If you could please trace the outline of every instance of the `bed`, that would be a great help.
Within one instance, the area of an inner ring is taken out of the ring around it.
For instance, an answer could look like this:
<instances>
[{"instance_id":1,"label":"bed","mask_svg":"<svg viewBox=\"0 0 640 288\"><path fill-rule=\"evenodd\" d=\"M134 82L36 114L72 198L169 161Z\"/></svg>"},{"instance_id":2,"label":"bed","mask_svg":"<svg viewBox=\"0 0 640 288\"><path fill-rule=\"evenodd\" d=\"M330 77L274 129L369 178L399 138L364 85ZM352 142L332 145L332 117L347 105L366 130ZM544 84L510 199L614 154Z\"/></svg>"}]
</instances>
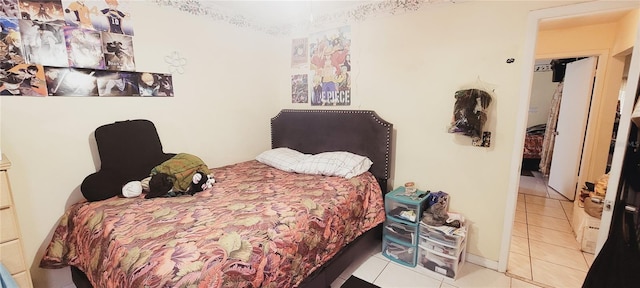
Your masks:
<instances>
[{"instance_id":1,"label":"bed","mask_svg":"<svg viewBox=\"0 0 640 288\"><path fill-rule=\"evenodd\" d=\"M61 219L40 264L44 268L60 268L71 266L72 278L76 287L328 287L356 257L380 243L381 225L384 221L383 194L388 191L393 125L367 110L282 110L271 122L272 148L287 147L303 153L314 154L329 151L346 151L368 157L373 163L369 171L349 179L337 177L286 172L253 160L211 169L216 180L212 188L190 196L154 199L113 197L102 201L77 203L69 207Z\"/></svg>"},{"instance_id":2,"label":"bed","mask_svg":"<svg viewBox=\"0 0 640 288\"><path fill-rule=\"evenodd\" d=\"M538 171L539 169L538 165L539 165L541 158L541 154L544 137L546 126L546 124L539 124L527 128L524 145L523 152L523 159L522 168L523 170Z\"/></svg>"}]
</instances>

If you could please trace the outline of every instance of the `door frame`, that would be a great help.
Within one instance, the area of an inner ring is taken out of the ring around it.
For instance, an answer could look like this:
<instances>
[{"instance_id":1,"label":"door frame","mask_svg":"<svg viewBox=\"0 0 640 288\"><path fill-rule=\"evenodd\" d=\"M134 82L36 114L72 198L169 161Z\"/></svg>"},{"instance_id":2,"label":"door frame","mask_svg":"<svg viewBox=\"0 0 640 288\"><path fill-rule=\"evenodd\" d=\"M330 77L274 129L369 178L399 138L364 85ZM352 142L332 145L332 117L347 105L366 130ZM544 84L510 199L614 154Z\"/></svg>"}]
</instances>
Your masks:
<instances>
[{"instance_id":1,"label":"door frame","mask_svg":"<svg viewBox=\"0 0 640 288\"><path fill-rule=\"evenodd\" d=\"M505 272L507 268L511 237L517 201L519 181L519 172L521 167L522 151L526 127L526 122L528 113L536 55L535 51L537 41L538 25L541 20L553 18L572 17L588 14L599 13L624 9L637 9L640 5L634 2L604 2L598 1L532 11L528 14L526 23L525 38L522 57L523 61L521 77L520 98L515 128L514 144L512 153L510 174L503 227L502 243L498 263L498 272ZM599 60L605 60L609 58L608 51L597 53L590 52L587 56L599 56ZM605 79L599 76L596 71L596 85ZM555 58L560 55L537 55L546 58ZM585 145L585 151L590 151L593 147ZM580 56L573 52L571 57ZM640 45L637 40L635 46Z\"/></svg>"}]
</instances>

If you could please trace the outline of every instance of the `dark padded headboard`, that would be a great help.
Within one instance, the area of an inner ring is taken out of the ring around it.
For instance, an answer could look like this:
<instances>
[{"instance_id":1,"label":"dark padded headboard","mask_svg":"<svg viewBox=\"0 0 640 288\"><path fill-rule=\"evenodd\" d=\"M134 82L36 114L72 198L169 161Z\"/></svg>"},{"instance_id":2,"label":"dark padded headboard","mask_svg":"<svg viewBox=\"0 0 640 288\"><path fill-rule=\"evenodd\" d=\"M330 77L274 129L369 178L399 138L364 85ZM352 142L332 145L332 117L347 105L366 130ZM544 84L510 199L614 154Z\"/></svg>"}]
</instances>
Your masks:
<instances>
[{"instance_id":1,"label":"dark padded headboard","mask_svg":"<svg viewBox=\"0 0 640 288\"><path fill-rule=\"evenodd\" d=\"M388 192L387 181L390 177L390 172L393 125L379 117L374 111L368 110L297 110L285 109L271 119L272 148L287 147L304 153L311 154L330 151L346 151L367 157L372 160L373 164L369 171L379 180L384 193Z\"/></svg>"}]
</instances>

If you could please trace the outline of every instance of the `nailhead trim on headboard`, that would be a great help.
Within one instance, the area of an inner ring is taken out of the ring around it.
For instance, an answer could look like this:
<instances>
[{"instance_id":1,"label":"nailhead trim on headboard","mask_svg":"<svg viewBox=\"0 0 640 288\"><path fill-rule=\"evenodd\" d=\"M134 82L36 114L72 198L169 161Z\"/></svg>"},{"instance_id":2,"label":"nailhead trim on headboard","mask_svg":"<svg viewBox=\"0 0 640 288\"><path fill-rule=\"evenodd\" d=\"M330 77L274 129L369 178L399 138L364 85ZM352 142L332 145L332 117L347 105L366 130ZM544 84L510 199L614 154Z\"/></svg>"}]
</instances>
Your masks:
<instances>
[{"instance_id":1,"label":"nailhead trim on headboard","mask_svg":"<svg viewBox=\"0 0 640 288\"><path fill-rule=\"evenodd\" d=\"M385 149L384 150L384 175L375 175L384 179L389 179L390 175L390 168L392 141L391 143L393 129L393 125L380 117L372 110L331 110L291 109L283 109L276 116L271 119L271 133L272 147L275 147L274 139L277 137L274 133L274 123L285 114L290 114L309 113L310 115L315 114L364 114L369 115L376 124L384 128ZM375 161L373 165L376 165Z\"/></svg>"}]
</instances>

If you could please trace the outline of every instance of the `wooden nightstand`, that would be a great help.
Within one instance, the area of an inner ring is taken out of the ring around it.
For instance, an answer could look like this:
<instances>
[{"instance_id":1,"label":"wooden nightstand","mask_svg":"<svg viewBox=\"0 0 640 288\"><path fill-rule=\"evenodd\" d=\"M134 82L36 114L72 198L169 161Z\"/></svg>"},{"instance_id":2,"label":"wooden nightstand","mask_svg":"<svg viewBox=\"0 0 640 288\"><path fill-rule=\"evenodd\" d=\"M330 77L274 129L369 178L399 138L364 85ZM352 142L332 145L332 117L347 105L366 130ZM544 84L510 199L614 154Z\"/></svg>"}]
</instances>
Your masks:
<instances>
[{"instance_id":1,"label":"wooden nightstand","mask_svg":"<svg viewBox=\"0 0 640 288\"><path fill-rule=\"evenodd\" d=\"M11 190L8 173L11 163L4 154L0 163L0 255L0 261L7 269L21 288L28 287L33 287L30 272L27 267L24 255L24 249L21 236Z\"/></svg>"}]
</instances>

